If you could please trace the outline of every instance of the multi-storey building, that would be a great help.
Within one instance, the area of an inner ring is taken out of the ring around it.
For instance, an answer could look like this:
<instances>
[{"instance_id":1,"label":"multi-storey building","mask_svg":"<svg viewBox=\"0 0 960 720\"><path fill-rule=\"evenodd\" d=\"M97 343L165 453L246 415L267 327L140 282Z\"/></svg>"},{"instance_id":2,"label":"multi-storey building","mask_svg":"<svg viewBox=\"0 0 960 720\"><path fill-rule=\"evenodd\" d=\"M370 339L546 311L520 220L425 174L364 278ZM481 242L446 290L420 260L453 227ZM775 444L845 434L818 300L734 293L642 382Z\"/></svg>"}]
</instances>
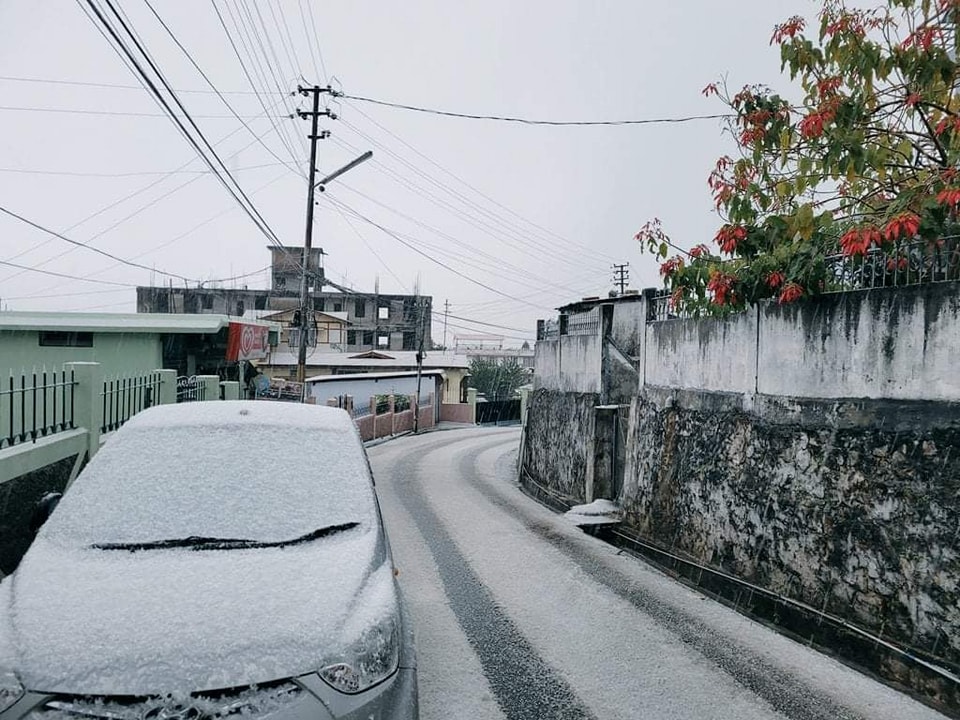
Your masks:
<instances>
[{"instance_id":1,"label":"multi-storey building","mask_svg":"<svg viewBox=\"0 0 960 720\"><path fill-rule=\"evenodd\" d=\"M327 280L324 275L322 249L314 248L311 254L308 276L308 293L313 310L345 319L346 324L338 343L330 342L329 350L358 351L375 349L416 350L421 327L425 349L431 347L431 325L432 297L422 296L357 292ZM144 313L222 314L240 317L299 309L301 274L302 247L271 248L271 287L267 289L254 289L246 287L137 287L137 312ZM324 286L333 287L336 291L324 291Z\"/></svg>"}]
</instances>

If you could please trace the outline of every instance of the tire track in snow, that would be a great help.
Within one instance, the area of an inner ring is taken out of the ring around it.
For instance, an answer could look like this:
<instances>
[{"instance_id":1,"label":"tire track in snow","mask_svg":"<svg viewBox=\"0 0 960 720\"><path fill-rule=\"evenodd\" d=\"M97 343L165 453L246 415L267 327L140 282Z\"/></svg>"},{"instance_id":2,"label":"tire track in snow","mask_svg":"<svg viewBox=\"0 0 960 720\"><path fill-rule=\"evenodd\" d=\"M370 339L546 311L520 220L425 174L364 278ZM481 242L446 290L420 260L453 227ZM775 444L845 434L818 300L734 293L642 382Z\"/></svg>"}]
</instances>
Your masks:
<instances>
[{"instance_id":1,"label":"tire track in snow","mask_svg":"<svg viewBox=\"0 0 960 720\"><path fill-rule=\"evenodd\" d=\"M447 445L441 441L421 448L413 461L406 456L394 468L393 477L404 485L399 493L401 502L415 523L434 557L443 586L458 621L479 660L485 676L504 714L512 720L596 720L564 679L547 664L509 618L500 610L490 592L469 565L429 504L417 479L416 467L423 455L436 445ZM503 441L481 446L481 451L496 446Z\"/></svg>"},{"instance_id":2,"label":"tire track in snow","mask_svg":"<svg viewBox=\"0 0 960 720\"><path fill-rule=\"evenodd\" d=\"M479 476L477 458L486 451L517 442L513 438L481 445L464 454L459 463L459 475L493 504L520 521L532 532L558 549L588 575L675 635L682 643L694 649L744 687L791 720L864 720L860 715L836 703L832 698L767 662L729 638L715 633L694 616L655 597L613 569L593 562L576 543L524 512L523 508ZM511 477L512 469L507 467L514 448L507 448L497 464L496 477ZM519 493L519 489L514 485L510 488Z\"/></svg>"}]
</instances>

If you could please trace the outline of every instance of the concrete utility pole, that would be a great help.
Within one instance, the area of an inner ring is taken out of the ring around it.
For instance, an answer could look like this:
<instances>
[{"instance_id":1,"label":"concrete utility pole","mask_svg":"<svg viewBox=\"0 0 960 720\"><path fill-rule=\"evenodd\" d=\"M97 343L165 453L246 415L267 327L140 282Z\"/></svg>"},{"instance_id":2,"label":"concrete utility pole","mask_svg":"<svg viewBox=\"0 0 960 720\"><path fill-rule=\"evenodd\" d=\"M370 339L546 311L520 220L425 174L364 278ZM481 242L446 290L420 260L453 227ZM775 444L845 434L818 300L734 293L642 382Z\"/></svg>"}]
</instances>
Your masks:
<instances>
[{"instance_id":1,"label":"concrete utility pole","mask_svg":"<svg viewBox=\"0 0 960 720\"><path fill-rule=\"evenodd\" d=\"M613 264L613 276L614 284L619 286L620 295L624 295L623 294L629 281L629 263L622 264Z\"/></svg>"},{"instance_id":2,"label":"concrete utility pole","mask_svg":"<svg viewBox=\"0 0 960 720\"><path fill-rule=\"evenodd\" d=\"M450 305L449 300L445 300L444 307L444 315L443 338L443 343L444 353L447 349L446 345L447 339L447 323Z\"/></svg>"},{"instance_id":3,"label":"concrete utility pole","mask_svg":"<svg viewBox=\"0 0 960 720\"><path fill-rule=\"evenodd\" d=\"M317 86L306 88L298 86L298 94L305 96L313 95L312 112L297 111L298 117L311 119L310 148L310 166L308 180L305 239L303 251L299 309L299 318L295 318L295 323L299 319L299 335L297 377L299 383L305 383L307 346L310 328L313 327L313 310L309 302L309 268L312 245L314 210L317 141L329 136L328 130L318 134L318 120L322 115L336 120L335 115L328 110L320 111L320 94L333 92L330 87L324 88Z\"/></svg>"},{"instance_id":4,"label":"concrete utility pole","mask_svg":"<svg viewBox=\"0 0 960 720\"><path fill-rule=\"evenodd\" d=\"M419 430L420 401L422 370L423 360L425 356L424 351L424 340L423 321L424 317L422 296L418 294L417 298L418 320L418 348L416 356L417 364L417 384L413 434L417 434ZM433 402L437 402L436 396Z\"/></svg>"}]
</instances>

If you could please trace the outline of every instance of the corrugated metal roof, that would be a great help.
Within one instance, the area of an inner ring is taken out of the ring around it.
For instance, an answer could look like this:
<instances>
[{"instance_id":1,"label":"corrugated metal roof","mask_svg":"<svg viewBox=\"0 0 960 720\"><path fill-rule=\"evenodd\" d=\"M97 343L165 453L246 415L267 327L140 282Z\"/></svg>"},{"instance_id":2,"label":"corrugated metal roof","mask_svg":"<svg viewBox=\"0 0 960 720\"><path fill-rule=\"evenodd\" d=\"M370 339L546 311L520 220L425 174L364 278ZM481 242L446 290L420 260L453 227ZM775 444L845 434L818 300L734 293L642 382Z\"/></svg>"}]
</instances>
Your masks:
<instances>
[{"instance_id":1,"label":"corrugated metal roof","mask_svg":"<svg viewBox=\"0 0 960 720\"><path fill-rule=\"evenodd\" d=\"M226 315L206 314L96 313L64 312L38 312L6 311L0 313L0 330L33 331L77 331L107 333L214 334L224 328L232 321L241 322L240 318L232 318ZM252 320L242 320L247 323L275 327L275 323Z\"/></svg>"},{"instance_id":2,"label":"corrugated metal roof","mask_svg":"<svg viewBox=\"0 0 960 720\"><path fill-rule=\"evenodd\" d=\"M362 352L315 352L311 353L308 348L307 367L371 367L388 369L416 367L416 353L412 351L401 351L379 350L377 352L391 357L388 359L356 358ZM464 355L427 351L424 359L423 367L440 369L449 368L469 369L469 359ZM296 353L286 352L274 352L268 359L258 362L263 366L273 366L284 367L297 365L298 358Z\"/></svg>"},{"instance_id":3,"label":"corrugated metal roof","mask_svg":"<svg viewBox=\"0 0 960 720\"><path fill-rule=\"evenodd\" d=\"M385 372L359 373L336 375L323 375L311 377L306 379L307 383L316 382L349 381L371 379L388 379L402 377L416 377L416 371L403 371L401 372ZM435 377L444 375L442 370L425 370L420 374L424 377Z\"/></svg>"}]
</instances>

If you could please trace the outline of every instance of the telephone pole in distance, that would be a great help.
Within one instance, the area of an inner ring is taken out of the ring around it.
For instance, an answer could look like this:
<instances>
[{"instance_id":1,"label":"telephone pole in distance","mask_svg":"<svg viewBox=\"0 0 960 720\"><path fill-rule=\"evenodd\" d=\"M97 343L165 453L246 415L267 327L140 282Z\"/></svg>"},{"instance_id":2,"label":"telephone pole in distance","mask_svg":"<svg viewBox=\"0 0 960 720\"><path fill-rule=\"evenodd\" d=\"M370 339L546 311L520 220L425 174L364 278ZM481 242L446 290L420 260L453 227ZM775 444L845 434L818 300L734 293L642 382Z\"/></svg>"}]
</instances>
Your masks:
<instances>
[{"instance_id":1,"label":"telephone pole in distance","mask_svg":"<svg viewBox=\"0 0 960 720\"><path fill-rule=\"evenodd\" d=\"M620 295L624 295L623 294L629 281L629 263L622 264L613 264L613 275L614 285L618 285Z\"/></svg>"}]
</instances>

